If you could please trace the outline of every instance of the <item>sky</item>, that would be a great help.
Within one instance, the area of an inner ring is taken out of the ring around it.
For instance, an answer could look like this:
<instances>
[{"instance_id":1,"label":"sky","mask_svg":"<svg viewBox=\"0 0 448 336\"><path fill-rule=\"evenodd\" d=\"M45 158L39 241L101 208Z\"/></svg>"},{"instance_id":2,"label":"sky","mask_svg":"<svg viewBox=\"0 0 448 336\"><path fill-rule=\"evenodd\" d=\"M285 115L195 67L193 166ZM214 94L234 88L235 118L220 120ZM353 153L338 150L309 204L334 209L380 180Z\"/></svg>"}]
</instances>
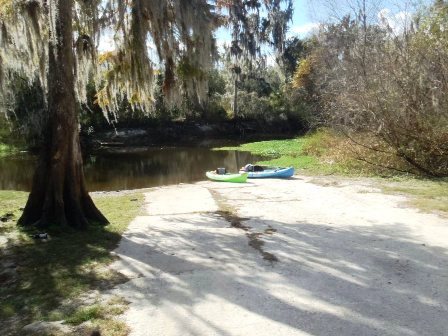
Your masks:
<instances>
[{"instance_id":1,"label":"sky","mask_svg":"<svg viewBox=\"0 0 448 336\"><path fill-rule=\"evenodd\" d=\"M288 38L295 36L304 38L310 34L319 27L319 22L323 22L339 20L348 12L354 12L350 5L353 4L359 4L363 0L293 0L294 11L287 35ZM409 5L411 3L430 4L434 0L366 0L366 11L370 17L370 21L381 22L383 19L387 24L398 35L403 31L405 27L410 25L410 20L415 8ZM228 45L231 39L228 30L221 28L216 31L218 50L224 52L223 45ZM267 58L268 64L273 65L275 62L274 52L268 48L264 48Z\"/></svg>"},{"instance_id":2,"label":"sky","mask_svg":"<svg viewBox=\"0 0 448 336\"><path fill-rule=\"evenodd\" d=\"M318 27L319 22L330 20L335 17L340 17L350 9L348 4L352 3L361 2L356 0L294 0L294 13L288 34L288 37L294 36L305 37ZM386 18L391 26L398 31L402 28L406 20L409 20L410 14L414 11L408 3L416 3L429 4L433 0L367 0L367 12L371 14L373 19L378 19L378 14ZM230 36L226 30L220 29L217 33L218 44L230 41ZM334 5L327 5L331 3Z\"/></svg>"},{"instance_id":3,"label":"sky","mask_svg":"<svg viewBox=\"0 0 448 336\"><path fill-rule=\"evenodd\" d=\"M291 25L290 34L297 34L302 37L309 33L313 28L317 27L318 23L324 21L334 18L339 18L346 13L352 11L350 4L360 3L360 0L335 0L331 1L321 0L316 1L308 0L294 0L295 10L292 24ZM370 16L370 20L377 20L386 19L390 26L397 32L403 29L404 25L408 24L412 14L419 5L430 5L434 0L367 0L367 12ZM326 2L334 5L325 5Z\"/></svg>"},{"instance_id":4,"label":"sky","mask_svg":"<svg viewBox=\"0 0 448 336\"><path fill-rule=\"evenodd\" d=\"M318 25L311 19L308 3L311 0L294 0L294 12L292 22L288 33L288 37L298 35L304 38L310 31ZM231 38L228 31L223 28L219 28L216 33L217 42L220 47L225 43L229 43Z\"/></svg>"},{"instance_id":5,"label":"sky","mask_svg":"<svg viewBox=\"0 0 448 336\"><path fill-rule=\"evenodd\" d=\"M294 35L305 36L318 26L318 22L321 22L333 19L340 19L343 15L352 10L350 4L360 4L362 0L294 0L294 16L290 27L289 36ZM394 31L398 33L402 30L405 25L410 23L410 19L417 6L424 5L429 5L433 3L433 0L366 0L366 10L371 20L378 20L385 19Z\"/></svg>"},{"instance_id":6,"label":"sky","mask_svg":"<svg viewBox=\"0 0 448 336\"><path fill-rule=\"evenodd\" d=\"M290 35L298 35L302 37L306 36L309 32L311 32L313 28L316 28L317 24L317 19L312 18L312 11L309 5L309 1L305 0L294 0L294 12L293 19L291 25L290 31Z\"/></svg>"}]
</instances>

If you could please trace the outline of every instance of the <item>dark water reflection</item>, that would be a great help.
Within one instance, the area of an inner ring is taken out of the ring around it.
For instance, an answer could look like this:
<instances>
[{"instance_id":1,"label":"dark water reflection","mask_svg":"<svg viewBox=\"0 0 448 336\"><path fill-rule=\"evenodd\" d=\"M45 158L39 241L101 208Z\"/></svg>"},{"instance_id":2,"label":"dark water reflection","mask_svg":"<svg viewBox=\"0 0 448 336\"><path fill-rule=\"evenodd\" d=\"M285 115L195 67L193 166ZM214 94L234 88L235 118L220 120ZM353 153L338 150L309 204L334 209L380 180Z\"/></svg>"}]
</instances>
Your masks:
<instances>
[{"instance_id":1,"label":"dark water reflection","mask_svg":"<svg viewBox=\"0 0 448 336\"><path fill-rule=\"evenodd\" d=\"M254 156L249 153L233 151L212 151L206 148L177 148L149 148L115 149L89 156L85 160L85 173L88 186L90 191L104 191L134 189L181 183L195 182L205 179L205 171L214 169L218 167L225 167L231 171L236 171L240 167L247 163L256 161L259 157ZM0 190L20 190L29 191L36 161L35 157L25 154L0 158Z\"/></svg>"}]
</instances>

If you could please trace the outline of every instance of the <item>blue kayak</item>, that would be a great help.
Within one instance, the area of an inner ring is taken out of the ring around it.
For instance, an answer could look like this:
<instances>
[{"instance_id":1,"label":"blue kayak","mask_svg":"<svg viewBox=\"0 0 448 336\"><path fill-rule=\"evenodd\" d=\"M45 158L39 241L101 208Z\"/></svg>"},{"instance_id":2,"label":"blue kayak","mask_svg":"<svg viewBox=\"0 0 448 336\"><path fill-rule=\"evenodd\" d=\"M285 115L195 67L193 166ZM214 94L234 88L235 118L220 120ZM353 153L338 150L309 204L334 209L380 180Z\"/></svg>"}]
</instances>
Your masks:
<instances>
[{"instance_id":1,"label":"blue kayak","mask_svg":"<svg viewBox=\"0 0 448 336\"><path fill-rule=\"evenodd\" d=\"M270 167L247 165L240 170L248 173L248 178L288 178L294 176L294 168L292 167L282 168L284 167Z\"/></svg>"}]
</instances>

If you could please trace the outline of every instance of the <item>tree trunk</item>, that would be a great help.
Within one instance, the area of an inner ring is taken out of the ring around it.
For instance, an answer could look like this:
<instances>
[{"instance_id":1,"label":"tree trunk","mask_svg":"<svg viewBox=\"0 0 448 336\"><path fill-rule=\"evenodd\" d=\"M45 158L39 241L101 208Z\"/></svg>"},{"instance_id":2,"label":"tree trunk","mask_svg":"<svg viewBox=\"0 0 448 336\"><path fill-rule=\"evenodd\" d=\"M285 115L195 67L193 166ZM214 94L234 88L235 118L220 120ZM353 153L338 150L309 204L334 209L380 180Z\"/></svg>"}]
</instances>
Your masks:
<instances>
[{"instance_id":1,"label":"tree trunk","mask_svg":"<svg viewBox=\"0 0 448 336\"><path fill-rule=\"evenodd\" d=\"M102 224L108 224L107 220L95 206L87 191L82 166L83 165L79 138L78 120L74 87L74 61L73 46L72 13L73 0L58 0L57 4L56 25L55 37L56 43L50 41L49 48L48 102L49 116L46 128L44 143L37 168L34 175L32 187L24 212L19 221L19 225L45 227L51 225L70 226L81 229L86 228L89 222L96 222Z\"/></svg>"},{"instance_id":2,"label":"tree trunk","mask_svg":"<svg viewBox=\"0 0 448 336\"><path fill-rule=\"evenodd\" d=\"M234 120L236 120L238 116L238 107L237 103L238 95L238 90L237 83L238 81L235 77L234 84L234 97L233 106Z\"/></svg>"}]
</instances>

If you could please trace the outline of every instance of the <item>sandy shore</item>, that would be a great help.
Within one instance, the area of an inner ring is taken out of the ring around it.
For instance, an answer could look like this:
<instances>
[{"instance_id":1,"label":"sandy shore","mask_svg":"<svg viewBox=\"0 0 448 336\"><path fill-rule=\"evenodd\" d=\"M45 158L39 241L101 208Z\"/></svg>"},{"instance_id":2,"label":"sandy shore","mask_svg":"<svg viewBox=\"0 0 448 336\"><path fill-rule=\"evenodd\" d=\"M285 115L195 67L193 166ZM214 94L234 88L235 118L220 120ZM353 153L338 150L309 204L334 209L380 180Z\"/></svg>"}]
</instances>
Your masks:
<instances>
[{"instance_id":1,"label":"sandy shore","mask_svg":"<svg viewBox=\"0 0 448 336\"><path fill-rule=\"evenodd\" d=\"M204 182L148 189L145 193L147 214L135 218L115 252L120 259L111 266L132 279L112 291L130 301L130 308L123 317L132 329L131 335L181 336L192 335L258 335L448 335L448 224L446 219L405 207L402 197L382 194L367 182L351 180L339 183L297 176L292 180L263 180L242 184Z\"/></svg>"}]
</instances>

